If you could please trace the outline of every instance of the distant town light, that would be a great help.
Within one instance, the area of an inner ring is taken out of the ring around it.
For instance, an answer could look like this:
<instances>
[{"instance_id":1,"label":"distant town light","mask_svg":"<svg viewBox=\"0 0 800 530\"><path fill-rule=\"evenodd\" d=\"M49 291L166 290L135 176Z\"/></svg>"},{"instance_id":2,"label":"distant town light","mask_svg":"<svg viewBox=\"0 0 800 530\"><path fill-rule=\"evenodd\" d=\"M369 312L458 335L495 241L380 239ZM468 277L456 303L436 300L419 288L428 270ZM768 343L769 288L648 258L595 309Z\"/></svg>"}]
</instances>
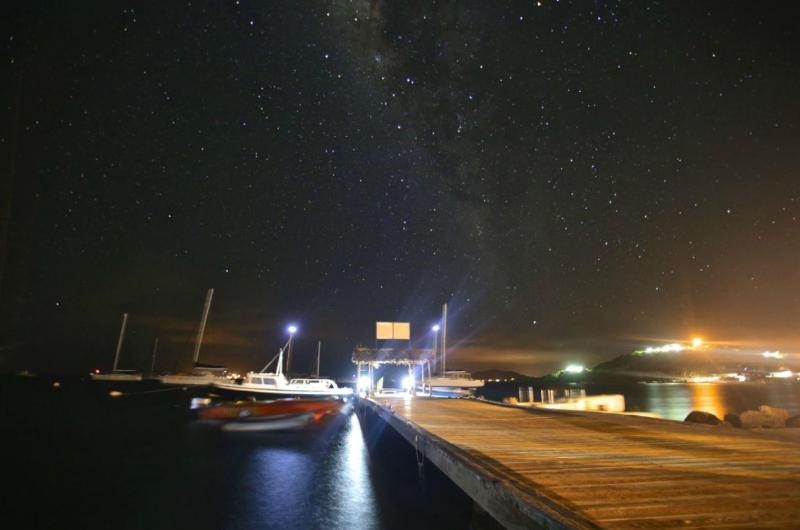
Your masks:
<instances>
[{"instance_id":1,"label":"distant town light","mask_svg":"<svg viewBox=\"0 0 800 530\"><path fill-rule=\"evenodd\" d=\"M716 375L710 375L708 376L698 376L692 377L688 380L693 383L711 383L720 381L720 376Z\"/></svg>"},{"instance_id":2,"label":"distant town light","mask_svg":"<svg viewBox=\"0 0 800 530\"><path fill-rule=\"evenodd\" d=\"M675 343L665 345L656 347L650 346L645 348L644 353L650 354L655 353L682 352L685 348L681 344Z\"/></svg>"},{"instance_id":3,"label":"distant town light","mask_svg":"<svg viewBox=\"0 0 800 530\"><path fill-rule=\"evenodd\" d=\"M287 328L288 333L292 335L294 335L298 330L297 326L295 325L289 325Z\"/></svg>"},{"instance_id":4,"label":"distant town light","mask_svg":"<svg viewBox=\"0 0 800 530\"><path fill-rule=\"evenodd\" d=\"M782 370L784 371L772 372L769 375L769 377L776 378L789 378L793 376L794 375L792 371L788 370Z\"/></svg>"},{"instance_id":5,"label":"distant town light","mask_svg":"<svg viewBox=\"0 0 800 530\"><path fill-rule=\"evenodd\" d=\"M582 373L585 369L586 368L582 365L576 364L569 364L571 365L567 365L564 371L568 373L574 373L572 374Z\"/></svg>"},{"instance_id":6,"label":"distant town light","mask_svg":"<svg viewBox=\"0 0 800 530\"><path fill-rule=\"evenodd\" d=\"M779 352L781 351L766 351L761 355L765 358L768 358L781 359L785 356Z\"/></svg>"},{"instance_id":7,"label":"distant town light","mask_svg":"<svg viewBox=\"0 0 800 530\"><path fill-rule=\"evenodd\" d=\"M691 342L693 348L698 348L702 346L704 342L702 338L696 337L694 338L693 338Z\"/></svg>"}]
</instances>

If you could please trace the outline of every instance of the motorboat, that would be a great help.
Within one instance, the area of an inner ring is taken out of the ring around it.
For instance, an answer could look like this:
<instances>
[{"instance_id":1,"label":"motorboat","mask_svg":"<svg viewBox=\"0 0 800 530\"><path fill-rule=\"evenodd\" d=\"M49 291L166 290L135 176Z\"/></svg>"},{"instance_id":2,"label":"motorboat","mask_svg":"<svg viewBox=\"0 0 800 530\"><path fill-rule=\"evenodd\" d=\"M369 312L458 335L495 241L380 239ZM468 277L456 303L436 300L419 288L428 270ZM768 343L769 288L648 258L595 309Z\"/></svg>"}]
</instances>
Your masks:
<instances>
[{"instance_id":1,"label":"motorboat","mask_svg":"<svg viewBox=\"0 0 800 530\"><path fill-rule=\"evenodd\" d=\"M353 389L346 387L340 388L333 380L324 378L297 378L288 380L283 372L283 356L284 350L282 347L277 356L277 367L275 372L264 372L272 361L259 372L248 372L245 377L240 380L215 381L213 385L216 389L248 395L265 395L285 397L316 397L345 398L353 395Z\"/></svg>"},{"instance_id":2,"label":"motorboat","mask_svg":"<svg viewBox=\"0 0 800 530\"><path fill-rule=\"evenodd\" d=\"M229 431L259 431L282 430L305 427L319 423L325 418L339 413L342 407L341 401L329 399L285 399L266 401L237 401L212 404L209 398L195 398L192 402L192 408L199 420L221 423L221 429Z\"/></svg>"},{"instance_id":3,"label":"motorboat","mask_svg":"<svg viewBox=\"0 0 800 530\"><path fill-rule=\"evenodd\" d=\"M353 395L353 389L346 387L339 387L333 380L317 378L313 379L299 378L288 380L282 373L250 372L241 381L222 381L218 380L213 383L214 387L222 390L247 394L269 395L286 397L291 396L314 397L348 397Z\"/></svg>"},{"instance_id":4,"label":"motorboat","mask_svg":"<svg viewBox=\"0 0 800 530\"><path fill-rule=\"evenodd\" d=\"M439 375L432 376L426 386L429 385L432 397L445 397L449 398L468 397L474 394L475 389L480 388L484 386L484 382L473 378L469 372L460 370L455 370L451 371L446 371Z\"/></svg>"}]
</instances>

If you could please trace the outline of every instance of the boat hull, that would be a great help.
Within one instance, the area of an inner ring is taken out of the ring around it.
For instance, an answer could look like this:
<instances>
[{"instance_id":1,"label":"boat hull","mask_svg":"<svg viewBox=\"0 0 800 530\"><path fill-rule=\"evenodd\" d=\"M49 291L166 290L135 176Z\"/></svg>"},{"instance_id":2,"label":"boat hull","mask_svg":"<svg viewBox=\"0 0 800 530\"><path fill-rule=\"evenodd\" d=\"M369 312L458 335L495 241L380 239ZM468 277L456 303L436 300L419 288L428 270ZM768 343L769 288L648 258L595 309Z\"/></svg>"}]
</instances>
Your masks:
<instances>
[{"instance_id":1,"label":"boat hull","mask_svg":"<svg viewBox=\"0 0 800 530\"><path fill-rule=\"evenodd\" d=\"M230 432L252 432L281 431L305 428L313 424L314 420L313 414L307 413L285 418L262 419L247 421L226 422L219 428L223 431Z\"/></svg>"},{"instance_id":2,"label":"boat hull","mask_svg":"<svg viewBox=\"0 0 800 530\"><path fill-rule=\"evenodd\" d=\"M285 387L267 387L263 385L253 385L246 383L239 384L235 383L217 382L213 384L214 388L239 395L254 395L266 397L286 398L290 397L321 398L347 398L353 395L352 389L348 388L322 389L308 389Z\"/></svg>"},{"instance_id":3,"label":"boat hull","mask_svg":"<svg viewBox=\"0 0 800 530\"><path fill-rule=\"evenodd\" d=\"M431 397L452 398L459 398L470 397L474 395L474 389L470 388L450 387L432 387L430 393Z\"/></svg>"},{"instance_id":4,"label":"boat hull","mask_svg":"<svg viewBox=\"0 0 800 530\"><path fill-rule=\"evenodd\" d=\"M90 374L91 379L95 381L112 381L116 382L123 381L142 381L142 375L140 374L107 373L102 373L100 374Z\"/></svg>"},{"instance_id":5,"label":"boat hull","mask_svg":"<svg viewBox=\"0 0 800 530\"><path fill-rule=\"evenodd\" d=\"M286 399L282 400L255 402L249 401L227 402L196 408L195 413L198 419L215 423L220 423L220 429L228 431L269 431L299 428L319 423L325 418L339 413L342 408L342 403L336 400L324 399Z\"/></svg>"},{"instance_id":6,"label":"boat hull","mask_svg":"<svg viewBox=\"0 0 800 530\"><path fill-rule=\"evenodd\" d=\"M198 376L192 375L164 375L157 378L159 382L166 385L189 386L210 386L220 378L213 376L202 375Z\"/></svg>"}]
</instances>

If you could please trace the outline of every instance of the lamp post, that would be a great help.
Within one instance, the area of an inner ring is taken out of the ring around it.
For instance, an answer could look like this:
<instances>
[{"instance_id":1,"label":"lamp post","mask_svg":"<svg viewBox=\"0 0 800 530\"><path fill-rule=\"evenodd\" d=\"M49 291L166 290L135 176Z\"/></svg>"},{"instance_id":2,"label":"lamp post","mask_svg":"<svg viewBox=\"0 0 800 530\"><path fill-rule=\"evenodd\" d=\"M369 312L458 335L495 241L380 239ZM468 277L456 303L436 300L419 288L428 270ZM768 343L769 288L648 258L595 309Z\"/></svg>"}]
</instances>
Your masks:
<instances>
[{"instance_id":1,"label":"lamp post","mask_svg":"<svg viewBox=\"0 0 800 530\"><path fill-rule=\"evenodd\" d=\"M440 328L439 324L435 324L430 328L434 333L434 343L433 354L434 366L437 362L438 346L438 335Z\"/></svg>"},{"instance_id":2,"label":"lamp post","mask_svg":"<svg viewBox=\"0 0 800 530\"><path fill-rule=\"evenodd\" d=\"M296 333L298 329L296 325L288 325L287 330L290 336L288 341L287 350L287 366L286 370L287 374L290 373L290 370L292 355L293 340Z\"/></svg>"}]
</instances>

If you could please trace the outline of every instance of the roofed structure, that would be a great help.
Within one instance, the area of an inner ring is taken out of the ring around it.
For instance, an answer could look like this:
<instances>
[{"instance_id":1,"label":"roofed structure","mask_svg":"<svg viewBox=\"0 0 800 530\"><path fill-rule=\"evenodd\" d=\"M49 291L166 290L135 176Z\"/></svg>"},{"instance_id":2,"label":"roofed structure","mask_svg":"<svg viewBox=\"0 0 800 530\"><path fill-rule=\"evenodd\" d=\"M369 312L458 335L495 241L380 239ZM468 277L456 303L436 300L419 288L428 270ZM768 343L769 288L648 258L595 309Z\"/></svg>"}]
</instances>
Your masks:
<instances>
[{"instance_id":1,"label":"roofed structure","mask_svg":"<svg viewBox=\"0 0 800 530\"><path fill-rule=\"evenodd\" d=\"M396 348L370 348L358 346L354 348L352 355L352 362L355 364L419 364L432 361L434 357L434 349L428 349L404 347Z\"/></svg>"}]
</instances>

